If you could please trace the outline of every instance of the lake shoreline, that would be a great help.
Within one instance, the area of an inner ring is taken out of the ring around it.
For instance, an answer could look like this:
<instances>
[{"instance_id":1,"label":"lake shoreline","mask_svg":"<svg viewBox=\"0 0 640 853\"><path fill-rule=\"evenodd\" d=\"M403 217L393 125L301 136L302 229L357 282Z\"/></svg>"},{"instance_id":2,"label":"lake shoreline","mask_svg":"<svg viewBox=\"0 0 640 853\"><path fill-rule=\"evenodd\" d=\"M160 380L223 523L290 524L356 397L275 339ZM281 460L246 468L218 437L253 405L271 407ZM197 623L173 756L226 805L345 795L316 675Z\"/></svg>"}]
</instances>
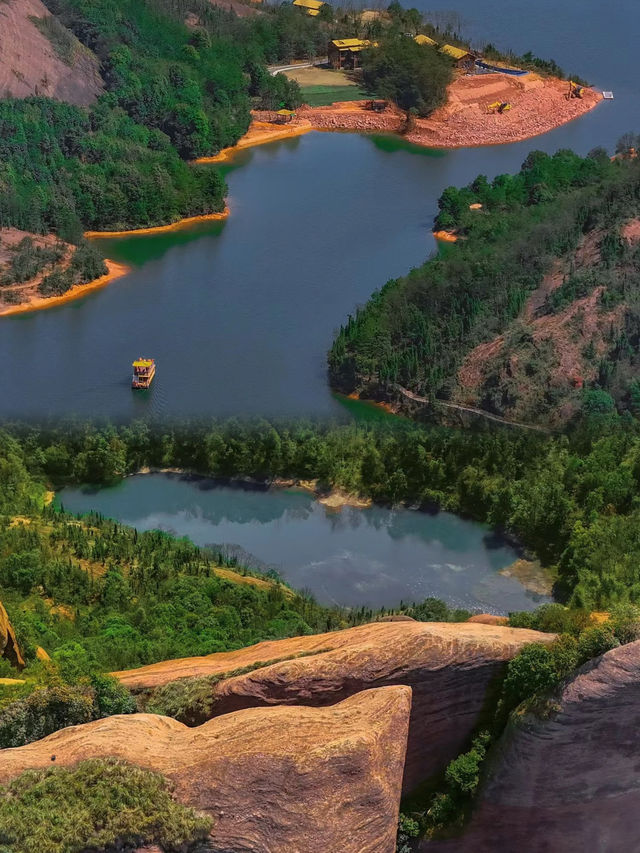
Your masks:
<instances>
[{"instance_id":1,"label":"lake shoreline","mask_svg":"<svg viewBox=\"0 0 640 853\"><path fill-rule=\"evenodd\" d=\"M445 508L404 503L394 506L370 501L337 489L331 489L314 479L294 478L217 478L193 474L182 468L145 466L127 476L112 490L89 486L75 488L76 496L59 493L56 505L79 515L93 512L142 529L160 529L174 536L186 536L198 545L233 556L253 574L273 566L292 589L307 589L345 607L373 606L398 607L398 601L418 601L437 596L451 607L503 616L511 611L528 610L543 601L553 601L539 585L535 589L515 574L523 555L502 532ZM362 544L361 525L372 531L386 530L394 549L403 541L395 557L390 557L384 542L373 548ZM301 540L294 538L287 546L287 524L311 524ZM428 547L435 551L408 558L406 549ZM326 536L336 533L338 546L326 546ZM258 520L242 533L234 526ZM273 535L261 533L263 524L273 525ZM473 547L463 546L468 532L472 534ZM534 579L533 564L529 565L528 580ZM207 529L207 517L217 532ZM153 478L140 475L153 473L160 476ZM167 503L158 497L167 494Z\"/></svg>"},{"instance_id":2,"label":"lake shoreline","mask_svg":"<svg viewBox=\"0 0 640 853\"><path fill-rule=\"evenodd\" d=\"M524 78L515 78L505 74L495 73L491 75L460 77L450 85L447 102L426 119L416 118L408 125L406 113L391 103L384 112L377 113L366 109L366 101L347 101L319 107L301 106L288 124L278 125L275 111L252 111L253 120L247 133L234 146L224 149L216 155L195 160L199 164L212 164L226 162L245 149L276 141L294 138L312 131L329 132L353 132L367 134L387 134L401 138L419 147L434 149L472 148L517 143L545 134L588 113L602 101L602 94L588 88L581 99L565 99L568 82L557 78L543 78L531 72ZM504 98L513 108L502 114L488 111L489 102Z\"/></svg>"},{"instance_id":3,"label":"lake shoreline","mask_svg":"<svg viewBox=\"0 0 640 853\"><path fill-rule=\"evenodd\" d=\"M373 505L372 499L349 493L339 488L334 488L329 490L321 488L317 479L277 478L262 480L250 477L233 477L229 478L206 475L184 469L172 467L168 468L158 468L145 466L130 474L125 475L122 479L143 475L156 474L173 475L200 480L211 480L215 485L237 486L267 491L271 489L297 489L312 494L318 502L329 509L340 509L346 506L357 508L367 508Z\"/></svg>"},{"instance_id":4,"label":"lake shoreline","mask_svg":"<svg viewBox=\"0 0 640 853\"><path fill-rule=\"evenodd\" d=\"M222 212L216 212L208 214L186 217L169 224L156 226L116 231L84 231L84 237L89 239L112 238L162 233L184 229L201 222L214 221L220 221L226 219L230 214L230 208L226 206Z\"/></svg>"},{"instance_id":5,"label":"lake shoreline","mask_svg":"<svg viewBox=\"0 0 640 853\"><path fill-rule=\"evenodd\" d=\"M104 275L88 283L75 285L66 292L58 296L47 297L33 296L22 302L0 308L0 317L38 311L54 307L83 298L89 293L107 286L111 282L128 274L131 270L130 266L107 259L104 259L108 272Z\"/></svg>"}]
</instances>

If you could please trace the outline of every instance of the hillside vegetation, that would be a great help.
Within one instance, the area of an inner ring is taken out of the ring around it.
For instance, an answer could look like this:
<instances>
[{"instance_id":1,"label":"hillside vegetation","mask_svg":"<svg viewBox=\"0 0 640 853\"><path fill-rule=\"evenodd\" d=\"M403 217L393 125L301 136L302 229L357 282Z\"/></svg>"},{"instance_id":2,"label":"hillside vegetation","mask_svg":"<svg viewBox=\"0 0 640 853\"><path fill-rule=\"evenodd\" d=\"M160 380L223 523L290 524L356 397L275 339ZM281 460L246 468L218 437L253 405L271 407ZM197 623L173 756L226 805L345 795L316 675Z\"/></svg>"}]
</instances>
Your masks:
<instances>
[{"instance_id":1,"label":"hillside vegetation","mask_svg":"<svg viewBox=\"0 0 640 853\"><path fill-rule=\"evenodd\" d=\"M343 392L394 399L396 384L427 398L460 401L524 421L563 423L583 405L634 409L637 403L640 260L638 242L629 226L640 214L640 167L635 159L623 158L613 161L599 149L585 159L565 150L550 156L537 151L529 155L517 176L501 175L491 182L481 175L466 189L447 188L441 197L437 227L457 232L458 242L404 277L387 283L340 331L328 357L332 384Z\"/></svg>"}]
</instances>

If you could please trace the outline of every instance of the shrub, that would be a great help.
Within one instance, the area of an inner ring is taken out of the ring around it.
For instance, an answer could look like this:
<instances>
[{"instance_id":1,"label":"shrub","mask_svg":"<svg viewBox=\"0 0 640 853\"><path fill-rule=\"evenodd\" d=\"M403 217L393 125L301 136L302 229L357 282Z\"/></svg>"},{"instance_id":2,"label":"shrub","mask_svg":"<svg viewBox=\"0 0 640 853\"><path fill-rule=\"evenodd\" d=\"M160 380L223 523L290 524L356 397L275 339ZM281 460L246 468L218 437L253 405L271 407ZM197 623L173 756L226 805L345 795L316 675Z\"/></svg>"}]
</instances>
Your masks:
<instances>
[{"instance_id":1,"label":"shrub","mask_svg":"<svg viewBox=\"0 0 640 853\"><path fill-rule=\"evenodd\" d=\"M84 761L72 769L58 768L25 772L0 791L0 844L13 853L80 853L87 850L134 848L147 844L160 844L165 851L187 851L193 842L206 839L212 827L212 820L178 803L173 799L167 780L159 774L119 761L108 759Z\"/></svg>"},{"instance_id":2,"label":"shrub","mask_svg":"<svg viewBox=\"0 0 640 853\"><path fill-rule=\"evenodd\" d=\"M89 722L94 718L94 699L92 691L86 687L76 687L60 682L42 689L38 689L25 698L11 703L0 712L0 748L16 747L38 740L64 727Z\"/></svg>"},{"instance_id":3,"label":"shrub","mask_svg":"<svg viewBox=\"0 0 640 853\"><path fill-rule=\"evenodd\" d=\"M585 630L579 637L577 647L578 654L581 662L585 662L590 659L598 656L620 645L614 633L613 628L609 625L605 624L592 627Z\"/></svg>"},{"instance_id":4,"label":"shrub","mask_svg":"<svg viewBox=\"0 0 640 853\"><path fill-rule=\"evenodd\" d=\"M196 725L211 718L214 704L214 698L213 687L218 680L217 676L207 676L181 679L162 685L154 690L146 705L145 710L150 713L154 713L172 717L187 725Z\"/></svg>"},{"instance_id":5,"label":"shrub","mask_svg":"<svg viewBox=\"0 0 640 853\"><path fill-rule=\"evenodd\" d=\"M514 708L521 702L535 693L540 693L544 692L557 684L558 678L555 666L554 656L549 648L539 643L533 643L524 647L519 654L510 661L507 668L507 672L503 685L503 693L509 708Z\"/></svg>"},{"instance_id":6,"label":"shrub","mask_svg":"<svg viewBox=\"0 0 640 853\"><path fill-rule=\"evenodd\" d=\"M635 641L640 637L640 607L630 604L626 604L617 606L611 609L611 624L616 638L623 644Z\"/></svg>"},{"instance_id":7,"label":"shrub","mask_svg":"<svg viewBox=\"0 0 640 853\"><path fill-rule=\"evenodd\" d=\"M94 715L101 718L119 714L135 713L137 709L135 700L129 691L117 679L112 676L101 674L93 674L90 679L91 685L94 691Z\"/></svg>"}]
</instances>

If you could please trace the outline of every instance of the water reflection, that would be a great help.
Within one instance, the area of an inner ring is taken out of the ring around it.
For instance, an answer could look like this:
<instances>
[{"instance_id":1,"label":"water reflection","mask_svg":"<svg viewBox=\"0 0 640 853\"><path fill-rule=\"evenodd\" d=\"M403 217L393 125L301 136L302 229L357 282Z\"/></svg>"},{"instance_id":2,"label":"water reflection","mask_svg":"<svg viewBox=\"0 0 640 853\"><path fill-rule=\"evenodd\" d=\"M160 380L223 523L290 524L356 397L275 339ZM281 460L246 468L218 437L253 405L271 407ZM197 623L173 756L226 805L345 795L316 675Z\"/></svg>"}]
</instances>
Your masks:
<instances>
[{"instance_id":1,"label":"water reflection","mask_svg":"<svg viewBox=\"0 0 640 853\"><path fill-rule=\"evenodd\" d=\"M259 569L274 567L294 588L311 590L320 601L351 606L394 606L436 595L453 605L496 612L532 608L545 599L526 590L515 580L498 573L517 558L515 550L486 527L444 512L430 514L402 508L390 509L381 507L329 509L318 503L310 493L295 489L273 489L239 484L225 485L204 478L156 474L130 478L115 487L99 490L64 490L60 498L66 509L75 512L97 511L142 530L161 529L189 538L199 545L227 545L232 552Z\"/></svg>"}]
</instances>

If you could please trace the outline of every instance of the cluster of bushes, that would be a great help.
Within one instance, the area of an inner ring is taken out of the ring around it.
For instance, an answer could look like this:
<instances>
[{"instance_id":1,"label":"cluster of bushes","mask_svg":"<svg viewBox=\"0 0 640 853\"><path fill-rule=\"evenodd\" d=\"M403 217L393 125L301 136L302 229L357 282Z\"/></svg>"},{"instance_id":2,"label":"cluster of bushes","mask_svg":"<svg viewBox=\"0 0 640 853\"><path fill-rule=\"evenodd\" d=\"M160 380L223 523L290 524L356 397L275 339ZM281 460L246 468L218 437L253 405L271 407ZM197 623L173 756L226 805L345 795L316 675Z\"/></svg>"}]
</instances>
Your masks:
<instances>
[{"instance_id":1,"label":"cluster of bushes","mask_svg":"<svg viewBox=\"0 0 640 853\"><path fill-rule=\"evenodd\" d=\"M446 101L446 90L453 76L452 61L432 47L419 45L411 38L400 35L395 38L386 37L380 46L363 52L362 63L363 79L366 87L378 95L395 103L404 110L420 116L427 116Z\"/></svg>"},{"instance_id":2,"label":"cluster of bushes","mask_svg":"<svg viewBox=\"0 0 640 853\"><path fill-rule=\"evenodd\" d=\"M20 746L40 739L64 727L84 723L115 714L132 713L136 711L136 704L132 696L115 678L99 672L95 663L78 644L68 643L54 652L52 661L32 663L21 676L24 684L4 688L0 701L0 749Z\"/></svg>"},{"instance_id":3,"label":"cluster of bushes","mask_svg":"<svg viewBox=\"0 0 640 853\"><path fill-rule=\"evenodd\" d=\"M213 824L212 819L182 805L175 800L167 780L161 775L115 759L95 759L81 762L72 768L55 767L45 770L27 770L0 791L0 849L14 853L32 853L37 850L47 853L66 853L93 850L134 850L146 845L159 845L168 853L188 853L209 837Z\"/></svg>"},{"instance_id":4,"label":"cluster of bushes","mask_svg":"<svg viewBox=\"0 0 640 853\"><path fill-rule=\"evenodd\" d=\"M0 278L0 286L24 283L32 279L46 268L54 265L64 257L66 247L61 242L51 246L44 246L36 245L31 237L26 236L12 250L9 257L9 261L3 274Z\"/></svg>"},{"instance_id":5,"label":"cluster of bushes","mask_svg":"<svg viewBox=\"0 0 640 853\"><path fill-rule=\"evenodd\" d=\"M88 283L106 274L108 270L103 258L95 247L90 243L83 240L75 250L70 263L66 268L56 270L43 277L38 289L41 294L45 296L61 295L74 286Z\"/></svg>"}]
</instances>

